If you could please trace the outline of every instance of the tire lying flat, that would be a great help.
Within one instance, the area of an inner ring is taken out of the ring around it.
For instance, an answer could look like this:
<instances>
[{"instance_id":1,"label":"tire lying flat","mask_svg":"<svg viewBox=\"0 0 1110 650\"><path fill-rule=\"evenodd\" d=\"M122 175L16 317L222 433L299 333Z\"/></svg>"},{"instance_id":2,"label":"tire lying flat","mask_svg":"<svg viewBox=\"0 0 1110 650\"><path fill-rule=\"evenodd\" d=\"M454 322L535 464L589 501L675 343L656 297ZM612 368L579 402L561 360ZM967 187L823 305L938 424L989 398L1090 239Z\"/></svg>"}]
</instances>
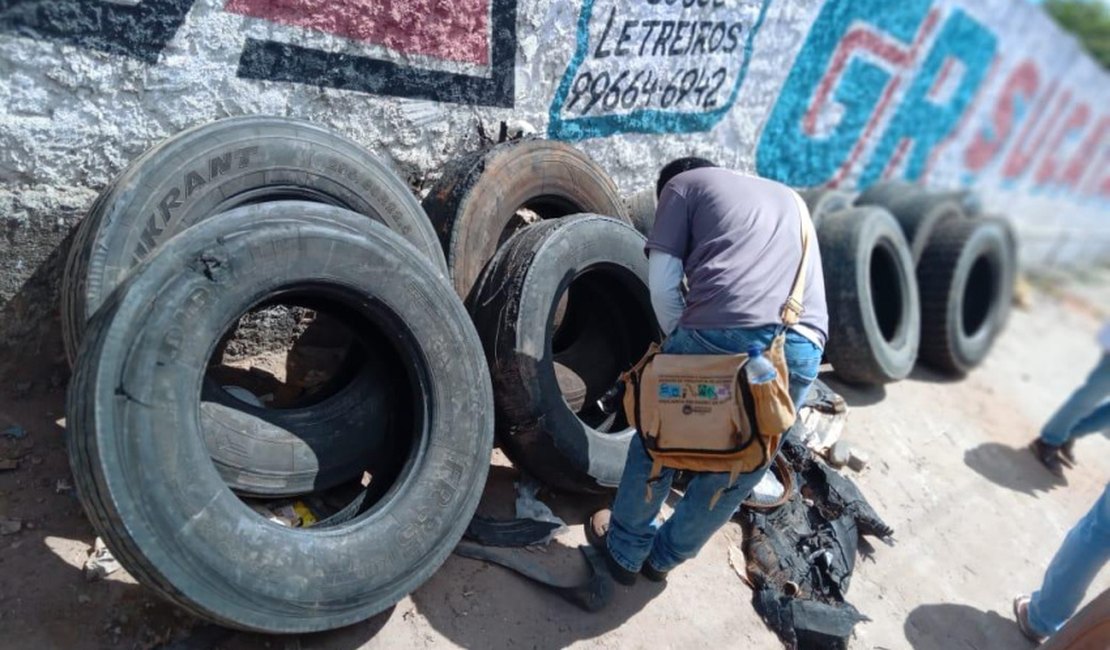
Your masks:
<instances>
[{"instance_id":1,"label":"tire lying flat","mask_svg":"<svg viewBox=\"0 0 1110 650\"><path fill-rule=\"evenodd\" d=\"M524 139L500 144L453 161L424 200L423 206L439 235L454 286L461 297L468 298L483 269L503 242L532 219L556 218L578 213L595 213L629 221L624 204L612 181L602 168L582 152L564 143L538 139ZM517 214L522 206L532 212L526 219Z\"/></svg>"},{"instance_id":2,"label":"tire lying flat","mask_svg":"<svg viewBox=\"0 0 1110 650\"><path fill-rule=\"evenodd\" d=\"M516 464L555 488L578 492L598 492L618 485L633 432L620 414L615 419L596 410L595 401L660 338L647 287L647 261L643 252L644 238L629 225L595 214L544 221L521 230L502 246L475 291L470 308L484 346L494 382L497 430L503 450ZM573 412L559 387L556 362L573 371L587 385L583 411ZM566 313L557 328L553 318L565 290L568 296Z\"/></svg>"},{"instance_id":3,"label":"tire lying flat","mask_svg":"<svg viewBox=\"0 0 1110 650\"><path fill-rule=\"evenodd\" d=\"M433 228L404 182L361 146L328 130L301 121L279 117L251 116L216 121L179 133L145 152L103 191L78 229L66 266L62 292L63 336L71 362L75 357L88 318L137 263L180 231L233 207L295 197L346 207L399 233L442 271L447 268ZM302 409L254 410L227 395L221 387L207 380L204 391L210 404L206 411L212 455L234 488L246 494L280 496L300 494L347 480L350 461L368 452L369 438L332 446L341 431L352 422L375 422L384 398L381 384L361 375L353 385L365 392L352 396L349 390Z\"/></svg>"},{"instance_id":4,"label":"tire lying flat","mask_svg":"<svg viewBox=\"0 0 1110 650\"><path fill-rule=\"evenodd\" d=\"M461 537L485 485L493 434L491 385L480 345L467 313L440 272L416 248L382 225L327 205L281 202L241 208L183 231L142 264L107 299L90 324L68 393L69 453L78 493L89 519L123 565L145 585L194 614L223 625L273 633L300 633L348 625L380 612L417 587L437 569ZM303 290L349 308L360 324L381 329L403 362L404 373L393 381L406 391L393 405L412 426L394 429L394 435L409 434L387 490L366 513L324 530L284 528L250 511L226 486L209 457L201 429L199 402L205 364L220 336L240 313L273 295Z\"/></svg>"},{"instance_id":5,"label":"tire lying flat","mask_svg":"<svg viewBox=\"0 0 1110 650\"><path fill-rule=\"evenodd\" d=\"M927 245L917 271L922 301L922 344L919 358L928 365L947 374L961 375L978 365L988 353L1008 314L1013 296L1013 279L1015 274L1014 243L1007 223L994 219L952 220L939 225Z\"/></svg>"},{"instance_id":6,"label":"tire lying flat","mask_svg":"<svg viewBox=\"0 0 1110 650\"><path fill-rule=\"evenodd\" d=\"M817 229L824 263L824 275L830 321L830 335L825 354L838 376L849 382L863 384L881 384L904 379L913 369L919 349L921 320L919 295L912 256L898 223L883 208L849 208L824 215Z\"/></svg>"}]
</instances>

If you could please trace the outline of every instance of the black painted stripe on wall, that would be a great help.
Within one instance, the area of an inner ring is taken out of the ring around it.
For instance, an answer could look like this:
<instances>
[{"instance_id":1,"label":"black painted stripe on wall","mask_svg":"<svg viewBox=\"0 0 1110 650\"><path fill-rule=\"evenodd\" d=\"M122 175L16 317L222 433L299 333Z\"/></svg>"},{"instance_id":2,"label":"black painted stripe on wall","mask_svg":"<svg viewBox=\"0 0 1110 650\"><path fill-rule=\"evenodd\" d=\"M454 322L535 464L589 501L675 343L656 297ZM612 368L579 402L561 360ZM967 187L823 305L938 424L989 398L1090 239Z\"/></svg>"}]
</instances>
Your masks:
<instances>
[{"instance_id":1,"label":"black painted stripe on wall","mask_svg":"<svg viewBox=\"0 0 1110 650\"><path fill-rule=\"evenodd\" d=\"M490 76L486 77L423 69L365 56L329 52L273 41L248 39L239 63L238 76L253 79L301 83L369 93L456 103L508 107L514 106L516 35L516 0L492 0L491 13Z\"/></svg>"}]
</instances>

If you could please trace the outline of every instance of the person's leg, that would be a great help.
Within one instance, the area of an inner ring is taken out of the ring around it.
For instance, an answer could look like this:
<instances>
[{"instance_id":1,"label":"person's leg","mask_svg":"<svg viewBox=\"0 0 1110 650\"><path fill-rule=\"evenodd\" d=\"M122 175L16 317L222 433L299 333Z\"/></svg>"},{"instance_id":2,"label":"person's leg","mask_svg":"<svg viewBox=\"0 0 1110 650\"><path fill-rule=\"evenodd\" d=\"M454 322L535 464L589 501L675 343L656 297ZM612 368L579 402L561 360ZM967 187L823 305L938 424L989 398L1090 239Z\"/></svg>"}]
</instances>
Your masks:
<instances>
[{"instance_id":1,"label":"person's leg","mask_svg":"<svg viewBox=\"0 0 1110 650\"><path fill-rule=\"evenodd\" d=\"M650 484L650 496L648 492L652 461L639 440L633 439L630 444L625 466L612 510L606 542L610 556L620 567L636 573L650 553L656 533L653 523L669 493L674 471L664 468L658 480Z\"/></svg>"},{"instance_id":2,"label":"person's leg","mask_svg":"<svg viewBox=\"0 0 1110 650\"><path fill-rule=\"evenodd\" d=\"M1086 515L1071 529L1047 568L1041 588L1033 593L1028 608L1028 620L1035 631L1045 636L1049 636L1059 629L1075 611L1089 586L1101 568L1110 558L1110 483L1100 498Z\"/></svg>"},{"instance_id":3,"label":"person's leg","mask_svg":"<svg viewBox=\"0 0 1110 650\"><path fill-rule=\"evenodd\" d=\"M1093 433L1110 430L1110 400L1100 406L1093 412L1081 420L1072 428L1071 439L1078 438Z\"/></svg>"},{"instance_id":4,"label":"person's leg","mask_svg":"<svg viewBox=\"0 0 1110 650\"><path fill-rule=\"evenodd\" d=\"M639 439L633 439L630 444L623 473L611 511L609 529L606 535L606 543L610 556L625 570L637 572L649 554L656 531L653 524L669 492L674 471L664 468L658 480L650 484L650 498L647 498L652 466L652 461ZM705 353L704 349L688 329L678 328L664 343L663 352L670 354L684 354Z\"/></svg>"},{"instance_id":5,"label":"person's leg","mask_svg":"<svg viewBox=\"0 0 1110 650\"><path fill-rule=\"evenodd\" d=\"M728 486L729 477L728 473L699 473L694 475L671 517L661 526L655 538L647 562L657 571L666 572L688 559L693 558L713 534L730 519L732 515L767 471L766 466L750 474L741 475L732 486Z\"/></svg>"},{"instance_id":6,"label":"person's leg","mask_svg":"<svg viewBox=\"0 0 1110 650\"><path fill-rule=\"evenodd\" d=\"M1043 444L1053 447L1060 447L1070 439L1077 424L1085 418L1110 397L1110 353L1104 354L1084 384L1079 387L1057 411L1044 426L1039 438Z\"/></svg>"}]
</instances>

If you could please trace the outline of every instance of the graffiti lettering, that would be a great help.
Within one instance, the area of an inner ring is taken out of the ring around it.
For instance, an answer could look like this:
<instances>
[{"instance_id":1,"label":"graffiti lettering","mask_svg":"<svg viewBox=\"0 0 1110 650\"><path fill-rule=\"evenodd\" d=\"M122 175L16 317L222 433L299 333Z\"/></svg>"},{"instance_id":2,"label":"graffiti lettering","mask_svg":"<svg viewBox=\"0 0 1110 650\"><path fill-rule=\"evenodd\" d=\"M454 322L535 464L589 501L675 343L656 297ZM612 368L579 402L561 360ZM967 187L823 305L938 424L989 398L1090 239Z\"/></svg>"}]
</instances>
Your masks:
<instances>
[{"instance_id":1,"label":"graffiti lettering","mask_svg":"<svg viewBox=\"0 0 1110 650\"><path fill-rule=\"evenodd\" d=\"M549 135L569 141L624 132L669 133L707 130L723 118L731 106L746 73L753 37L760 27L769 0L741 0L728 6L721 0L657 0L644 3L631 0L585 0L579 19L577 50L557 90L550 111Z\"/></svg>"},{"instance_id":2,"label":"graffiti lettering","mask_svg":"<svg viewBox=\"0 0 1110 650\"><path fill-rule=\"evenodd\" d=\"M933 38L939 15L928 0L912 0L894 5L878 0L855 1L829 0L821 10L765 126L755 157L760 174L798 185L835 184L843 180L861 158L871 139L871 133L886 119L886 126L862 170L858 185L865 186L894 173L915 180L924 173L933 150L951 135L985 78L997 47L995 37L962 10L953 10ZM897 91L914 68L908 87L897 105L891 106ZM931 37L933 43L922 61L917 58Z\"/></svg>"}]
</instances>

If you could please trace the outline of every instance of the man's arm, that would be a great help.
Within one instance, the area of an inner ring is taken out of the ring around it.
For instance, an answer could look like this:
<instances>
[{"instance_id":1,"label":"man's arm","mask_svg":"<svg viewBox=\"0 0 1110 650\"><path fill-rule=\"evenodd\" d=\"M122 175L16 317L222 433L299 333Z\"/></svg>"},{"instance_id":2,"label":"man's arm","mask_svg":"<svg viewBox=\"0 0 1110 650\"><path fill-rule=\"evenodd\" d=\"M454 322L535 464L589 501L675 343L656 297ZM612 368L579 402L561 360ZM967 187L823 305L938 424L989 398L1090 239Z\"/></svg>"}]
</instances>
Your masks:
<instances>
[{"instance_id":1,"label":"man's arm","mask_svg":"<svg viewBox=\"0 0 1110 650\"><path fill-rule=\"evenodd\" d=\"M676 257L657 249L651 251L649 257L649 286L652 305L658 322L663 332L668 335L674 331L685 307L685 301L681 289L684 271L682 261Z\"/></svg>"}]
</instances>

